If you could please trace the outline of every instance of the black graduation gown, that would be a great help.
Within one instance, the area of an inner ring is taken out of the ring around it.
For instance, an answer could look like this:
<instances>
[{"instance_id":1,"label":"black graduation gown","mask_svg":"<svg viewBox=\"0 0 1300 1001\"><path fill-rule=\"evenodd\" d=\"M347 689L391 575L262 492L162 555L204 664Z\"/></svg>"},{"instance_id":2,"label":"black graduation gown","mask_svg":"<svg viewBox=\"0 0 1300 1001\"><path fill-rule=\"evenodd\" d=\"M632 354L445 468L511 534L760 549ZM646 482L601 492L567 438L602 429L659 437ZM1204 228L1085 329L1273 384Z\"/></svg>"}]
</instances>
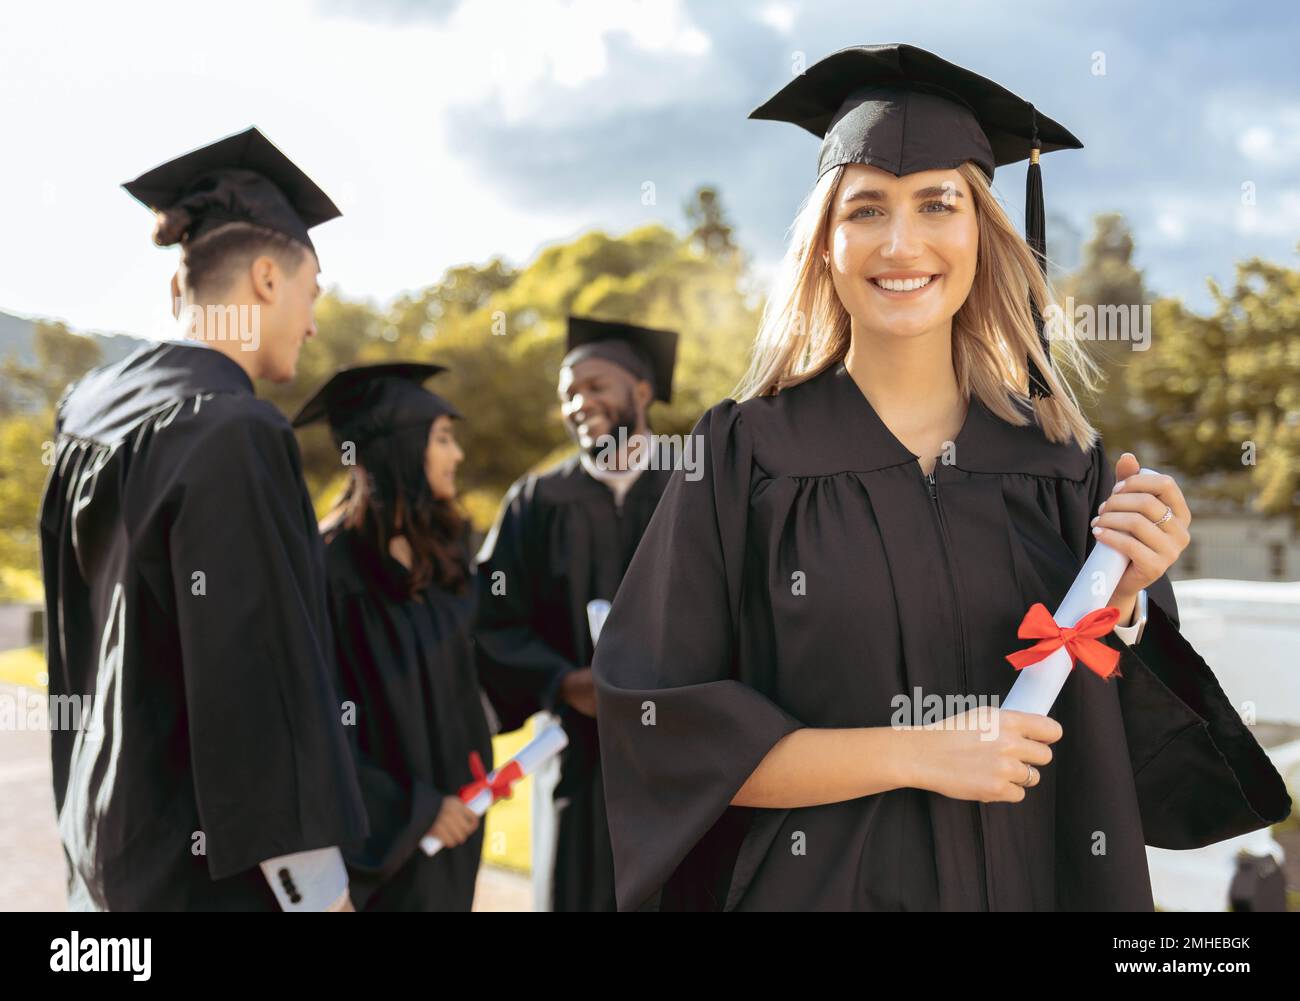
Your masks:
<instances>
[{"instance_id":1,"label":"black graduation gown","mask_svg":"<svg viewBox=\"0 0 1300 1001\"><path fill-rule=\"evenodd\" d=\"M411 599L406 586L407 571L395 560L366 546L356 531L344 529L333 535L327 547L330 600L342 694L356 705L356 722L348 727L371 831L364 843L345 847L354 904L358 910L470 911L485 831L481 825L465 843L427 857L418 844L437 818L444 796L457 796L461 787L472 780L469 752L478 751L486 771L492 770L492 745L474 666L471 635L475 590L471 581L460 596L433 585Z\"/></svg>"},{"instance_id":2,"label":"black graduation gown","mask_svg":"<svg viewBox=\"0 0 1300 1001\"><path fill-rule=\"evenodd\" d=\"M272 857L333 845L365 835L365 820L333 689L323 553L290 424L272 404L256 399L248 375L230 359L202 345L165 341L88 375L65 395L58 413L57 460L42 500L41 527L50 694L90 700L89 725L51 731L55 798L69 870L69 904L75 909L278 909L257 863Z\"/></svg>"},{"instance_id":3,"label":"black graduation gown","mask_svg":"<svg viewBox=\"0 0 1300 1001\"><path fill-rule=\"evenodd\" d=\"M534 713L545 709L559 715L570 741L561 758L561 776L553 797L559 807L553 905L555 911L614 911L613 864L606 821L596 722L556 699L563 675L593 663L586 603L595 599L612 600L669 478L670 470L644 470L617 506L611 489L589 476L576 455L546 473L526 475L514 484L504 499L501 512L479 555L480 606L476 632L480 678L505 731L517 729Z\"/></svg>"},{"instance_id":4,"label":"black graduation gown","mask_svg":"<svg viewBox=\"0 0 1300 1001\"><path fill-rule=\"evenodd\" d=\"M1105 642L1122 652L1121 677L1108 682L1077 666L1051 712L1065 731L1038 785L1018 804L979 804L908 787L829 805L786 810L731 807L730 800L775 743L794 729L889 726L898 694L1006 696L1017 675L1003 655L1033 644L1015 637L1020 620L1034 601L1054 611L1094 542L1088 522L1113 485L1113 467L1101 451L1050 443L1035 425L1016 429L973 398L950 465L936 466L934 498L915 458L884 425L841 364L775 397L718 404L701 419L705 474L695 482L675 474L618 594L596 657L601 742L620 908L894 910L1152 910L1144 844L1186 850L1254 830L1288 816L1285 785L1196 652L1180 634L1172 587L1164 576L1149 589L1149 620L1141 642L1131 649L1112 633ZM802 571L805 594L793 593L792 574Z\"/></svg>"}]
</instances>

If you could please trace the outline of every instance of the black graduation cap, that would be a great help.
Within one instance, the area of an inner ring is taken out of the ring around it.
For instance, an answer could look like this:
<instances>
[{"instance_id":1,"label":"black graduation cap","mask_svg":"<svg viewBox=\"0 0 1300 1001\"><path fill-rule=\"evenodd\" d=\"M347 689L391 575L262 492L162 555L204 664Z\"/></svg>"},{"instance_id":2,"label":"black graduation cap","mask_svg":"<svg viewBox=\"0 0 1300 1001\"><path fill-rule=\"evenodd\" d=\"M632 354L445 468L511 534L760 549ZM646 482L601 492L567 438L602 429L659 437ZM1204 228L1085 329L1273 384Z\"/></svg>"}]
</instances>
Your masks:
<instances>
[{"instance_id":1,"label":"black graduation cap","mask_svg":"<svg viewBox=\"0 0 1300 1001\"><path fill-rule=\"evenodd\" d=\"M195 220L182 237L182 242L193 240L228 222L250 222L284 234L314 250L307 229L341 215L340 210L318 186L254 126L244 131L180 156L149 171L122 186L133 196L154 211L184 207Z\"/></svg>"},{"instance_id":2,"label":"black graduation cap","mask_svg":"<svg viewBox=\"0 0 1300 1001\"><path fill-rule=\"evenodd\" d=\"M588 357L598 357L622 366L639 379L649 381L654 388L655 399L670 402L678 336L676 332L642 327L626 323L586 317L568 316L567 350L561 367L571 366Z\"/></svg>"},{"instance_id":3,"label":"black graduation cap","mask_svg":"<svg viewBox=\"0 0 1300 1001\"><path fill-rule=\"evenodd\" d=\"M311 395L292 419L293 427L301 427L326 418L337 442L350 441L360 444L387 434L401 427L429 423L444 415L461 418L461 414L445 399L424 389L421 384L431 377L446 370L445 366L416 362L389 362L341 368Z\"/></svg>"},{"instance_id":4,"label":"black graduation cap","mask_svg":"<svg viewBox=\"0 0 1300 1001\"><path fill-rule=\"evenodd\" d=\"M750 114L749 118L792 122L822 139L818 177L838 165L857 163L875 166L899 176L930 169L950 169L970 159L992 180L995 167L1029 159L1026 199L1026 238L1046 275L1045 223L1039 153L1082 148L1082 143L1061 125L1036 110L1033 105L990 80L909 44L885 44L849 47L818 61ZM1029 365L1030 394L1036 397L1052 395L1032 359ZM1033 315L1044 353L1050 358L1050 348L1036 307Z\"/></svg>"}]
</instances>

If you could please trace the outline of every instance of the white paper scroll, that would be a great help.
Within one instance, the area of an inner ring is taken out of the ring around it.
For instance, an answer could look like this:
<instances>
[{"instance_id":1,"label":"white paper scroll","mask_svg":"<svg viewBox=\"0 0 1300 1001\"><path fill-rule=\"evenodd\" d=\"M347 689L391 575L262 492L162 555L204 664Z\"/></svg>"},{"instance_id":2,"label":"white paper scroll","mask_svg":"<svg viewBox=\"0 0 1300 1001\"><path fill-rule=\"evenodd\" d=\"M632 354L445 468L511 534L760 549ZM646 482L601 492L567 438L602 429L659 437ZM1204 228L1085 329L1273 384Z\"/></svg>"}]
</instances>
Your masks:
<instances>
[{"instance_id":1,"label":"white paper scroll","mask_svg":"<svg viewBox=\"0 0 1300 1001\"><path fill-rule=\"evenodd\" d=\"M535 775L533 785L531 842L532 848L531 868L534 908L535 913L553 911L553 880L558 840L559 813L565 804L555 803L554 792L560 780L560 763L558 757L552 759ZM587 603L586 609L593 650L597 642L612 603L605 599L594 599ZM534 725L559 724L559 718L547 712L534 717Z\"/></svg>"},{"instance_id":2,"label":"white paper scroll","mask_svg":"<svg viewBox=\"0 0 1300 1001\"><path fill-rule=\"evenodd\" d=\"M587 614L593 649L597 643L603 626L612 606L610 601L603 599L595 599L587 602Z\"/></svg>"},{"instance_id":3,"label":"white paper scroll","mask_svg":"<svg viewBox=\"0 0 1300 1001\"><path fill-rule=\"evenodd\" d=\"M532 846L531 872L535 913L553 911L553 881L557 847L560 812L567 804L567 799L558 805L553 794L560 780L560 763L558 757L548 762L535 776L533 787L531 842ZM597 642L612 605L607 599L594 599L587 603L586 609L593 650ZM534 717L536 726L559 723L559 718L547 712Z\"/></svg>"},{"instance_id":4,"label":"white paper scroll","mask_svg":"<svg viewBox=\"0 0 1300 1001\"><path fill-rule=\"evenodd\" d=\"M1107 605L1129 563L1128 558L1099 541L1094 547L1053 617L1057 624L1063 627L1074 626L1086 615ZM1072 657L1066 648L1061 647L1041 661L1020 670L1016 682L998 708L1045 715L1049 712L1072 670ZM1156 473L1153 469L1142 468L1142 473Z\"/></svg>"},{"instance_id":5,"label":"white paper scroll","mask_svg":"<svg viewBox=\"0 0 1300 1001\"><path fill-rule=\"evenodd\" d=\"M548 760L533 776L530 810L531 875L534 912L548 912L553 910L553 877L558 844L559 811L554 796L561 775L560 759L558 755ZM540 732L551 726L561 726L559 717L549 712L541 712L532 717L533 732Z\"/></svg>"},{"instance_id":6,"label":"white paper scroll","mask_svg":"<svg viewBox=\"0 0 1300 1001\"><path fill-rule=\"evenodd\" d=\"M532 774L560 753L569 741L562 727L554 726L546 729L521 749L510 761L518 762L524 776ZM493 795L490 789L484 789L466 804L477 816L482 817L493 803ZM444 847L439 839L429 834L421 839L420 846L426 855L433 856ZM501 768L496 768L489 775L489 781L500 772Z\"/></svg>"}]
</instances>

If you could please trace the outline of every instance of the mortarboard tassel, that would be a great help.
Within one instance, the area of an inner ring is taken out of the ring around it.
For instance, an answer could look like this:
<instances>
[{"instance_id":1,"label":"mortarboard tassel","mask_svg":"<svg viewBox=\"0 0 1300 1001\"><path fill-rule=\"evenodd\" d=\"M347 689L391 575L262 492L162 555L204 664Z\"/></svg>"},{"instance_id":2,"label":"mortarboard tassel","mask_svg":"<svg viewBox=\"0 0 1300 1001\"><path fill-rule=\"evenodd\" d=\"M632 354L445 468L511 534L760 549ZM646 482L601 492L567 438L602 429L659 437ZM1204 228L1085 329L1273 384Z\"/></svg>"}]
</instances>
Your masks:
<instances>
[{"instance_id":1,"label":"mortarboard tassel","mask_svg":"<svg viewBox=\"0 0 1300 1001\"><path fill-rule=\"evenodd\" d=\"M1040 156L1036 112L1034 112L1032 147L1029 166L1027 170L1025 219L1026 241L1037 258L1043 277L1047 276L1044 197L1039 160ZM1046 398L1052 395L1046 380L1033 359L1028 358L1029 393L1032 398ZM1031 312L1042 349L1049 362L1051 358L1050 345L1046 335L1044 322L1031 296Z\"/></svg>"}]
</instances>

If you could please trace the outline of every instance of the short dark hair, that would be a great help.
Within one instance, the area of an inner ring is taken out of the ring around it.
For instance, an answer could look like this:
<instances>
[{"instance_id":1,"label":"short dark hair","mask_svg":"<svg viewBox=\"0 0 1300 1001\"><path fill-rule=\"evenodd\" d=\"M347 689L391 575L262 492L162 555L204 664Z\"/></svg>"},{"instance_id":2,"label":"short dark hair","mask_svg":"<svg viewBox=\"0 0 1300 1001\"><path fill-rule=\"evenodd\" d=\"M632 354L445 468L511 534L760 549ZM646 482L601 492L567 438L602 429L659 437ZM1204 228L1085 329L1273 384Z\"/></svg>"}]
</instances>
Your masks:
<instances>
[{"instance_id":1,"label":"short dark hair","mask_svg":"<svg viewBox=\"0 0 1300 1001\"><path fill-rule=\"evenodd\" d=\"M307 247L284 234L247 222L228 222L191 242L183 236L193 223L190 213L181 207L158 212L153 239L158 246L182 245L181 286L193 296L218 294L229 286L234 275L261 255L270 256L291 273L296 272L306 258Z\"/></svg>"}]
</instances>

